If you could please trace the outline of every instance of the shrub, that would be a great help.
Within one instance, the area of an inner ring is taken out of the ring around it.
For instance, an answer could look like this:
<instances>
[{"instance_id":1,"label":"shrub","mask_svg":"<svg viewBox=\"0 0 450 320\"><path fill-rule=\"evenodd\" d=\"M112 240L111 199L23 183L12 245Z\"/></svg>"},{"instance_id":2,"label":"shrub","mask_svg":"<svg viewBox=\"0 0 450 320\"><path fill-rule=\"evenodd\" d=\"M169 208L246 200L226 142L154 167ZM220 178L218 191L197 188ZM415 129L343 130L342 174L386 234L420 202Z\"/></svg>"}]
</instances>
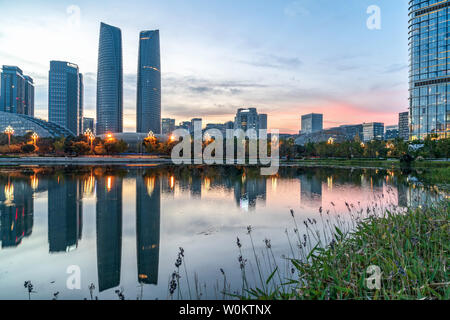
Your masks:
<instances>
[{"instance_id":1,"label":"shrub","mask_svg":"<svg viewBox=\"0 0 450 320\"><path fill-rule=\"evenodd\" d=\"M31 153L35 151L35 146L31 144L26 144L21 146L21 151L24 153Z\"/></svg>"}]
</instances>

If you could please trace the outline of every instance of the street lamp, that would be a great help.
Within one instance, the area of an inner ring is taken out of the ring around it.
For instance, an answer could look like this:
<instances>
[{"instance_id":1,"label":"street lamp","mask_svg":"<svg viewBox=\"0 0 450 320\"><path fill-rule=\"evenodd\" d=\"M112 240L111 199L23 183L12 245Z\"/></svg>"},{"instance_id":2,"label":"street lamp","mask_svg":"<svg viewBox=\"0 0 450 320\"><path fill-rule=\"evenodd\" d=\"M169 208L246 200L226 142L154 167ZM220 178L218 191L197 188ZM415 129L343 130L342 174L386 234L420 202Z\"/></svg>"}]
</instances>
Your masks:
<instances>
[{"instance_id":1,"label":"street lamp","mask_svg":"<svg viewBox=\"0 0 450 320\"><path fill-rule=\"evenodd\" d=\"M86 129L86 130L84 134L85 136L89 137L90 135L91 133L92 135L92 132L90 128Z\"/></svg>"},{"instance_id":2,"label":"street lamp","mask_svg":"<svg viewBox=\"0 0 450 320\"><path fill-rule=\"evenodd\" d=\"M33 138L33 143L36 148L36 142L39 137L37 133L35 131L31 136L32 140Z\"/></svg>"},{"instance_id":3,"label":"street lamp","mask_svg":"<svg viewBox=\"0 0 450 320\"><path fill-rule=\"evenodd\" d=\"M9 126L5 129L4 133L8 135L8 147L10 147L11 134L12 136L14 133L14 129L10 126Z\"/></svg>"},{"instance_id":4,"label":"street lamp","mask_svg":"<svg viewBox=\"0 0 450 320\"><path fill-rule=\"evenodd\" d=\"M109 142L110 142L114 141L114 137L112 133L107 133L106 136L106 141Z\"/></svg>"},{"instance_id":5,"label":"street lamp","mask_svg":"<svg viewBox=\"0 0 450 320\"><path fill-rule=\"evenodd\" d=\"M91 151L93 151L93 143L95 139L95 137L93 133L91 132L89 132L88 137L88 139L90 143L91 147Z\"/></svg>"}]
</instances>

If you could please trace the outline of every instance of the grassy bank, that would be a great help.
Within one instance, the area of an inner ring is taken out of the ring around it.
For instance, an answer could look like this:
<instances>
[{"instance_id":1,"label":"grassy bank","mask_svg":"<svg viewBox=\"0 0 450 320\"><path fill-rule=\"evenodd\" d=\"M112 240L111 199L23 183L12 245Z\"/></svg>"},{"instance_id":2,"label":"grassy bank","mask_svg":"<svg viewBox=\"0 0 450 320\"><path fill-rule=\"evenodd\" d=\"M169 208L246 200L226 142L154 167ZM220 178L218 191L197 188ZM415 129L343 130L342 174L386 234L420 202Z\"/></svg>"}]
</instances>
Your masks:
<instances>
[{"instance_id":1,"label":"grassy bank","mask_svg":"<svg viewBox=\"0 0 450 320\"><path fill-rule=\"evenodd\" d=\"M450 202L446 201L431 208L412 210L400 215L387 212L383 217L369 217L360 222L354 232L347 235L336 229L332 245L325 249L314 248L306 260L292 260L294 275L292 280L287 280L287 284L278 287L270 292L258 289L248 290L245 299L403 299L450 299L450 294L448 269L450 236ZM367 285L367 270L371 266L379 266L381 273L381 290L370 290Z\"/></svg>"},{"instance_id":2,"label":"grassy bank","mask_svg":"<svg viewBox=\"0 0 450 320\"><path fill-rule=\"evenodd\" d=\"M448 167L444 168L435 168L428 170L426 170L423 174L424 180L429 183L434 184L450 184L450 164Z\"/></svg>"},{"instance_id":3,"label":"grassy bank","mask_svg":"<svg viewBox=\"0 0 450 320\"><path fill-rule=\"evenodd\" d=\"M401 166L399 160L362 159L351 159L353 160L345 159L308 159L310 160L305 160L291 161L292 164L306 165L341 166L367 167L378 168L400 168ZM450 161L433 161L425 160L423 161L416 161L412 163L411 168L420 169L445 168L450 166Z\"/></svg>"}]
</instances>

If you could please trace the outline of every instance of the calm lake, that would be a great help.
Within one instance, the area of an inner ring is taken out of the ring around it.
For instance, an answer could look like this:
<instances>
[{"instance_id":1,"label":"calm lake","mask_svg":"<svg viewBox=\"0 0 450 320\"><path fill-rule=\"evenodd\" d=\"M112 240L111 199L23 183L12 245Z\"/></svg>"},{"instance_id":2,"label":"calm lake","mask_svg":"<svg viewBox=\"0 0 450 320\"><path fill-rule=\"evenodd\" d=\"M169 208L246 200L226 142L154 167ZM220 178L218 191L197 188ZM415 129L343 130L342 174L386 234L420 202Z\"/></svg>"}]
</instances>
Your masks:
<instances>
[{"instance_id":1,"label":"calm lake","mask_svg":"<svg viewBox=\"0 0 450 320\"><path fill-rule=\"evenodd\" d=\"M167 299L169 283L180 246L184 249L185 260L180 270L181 291L173 297L212 299L223 298L221 292L224 280L223 271L232 291L242 285L237 236L241 240L243 256L248 258L249 280L258 283L255 274L251 274L253 251L246 226L252 226L252 237L256 251L263 254L266 247L263 239L270 239L274 255L281 260L295 250L294 223L289 209L294 209L300 230L305 227L302 221L309 218L319 220L319 208L333 216L345 217L348 212L346 202L358 207L381 206L388 203L402 207L415 207L434 201L443 195L432 188L420 186L420 178L398 171L360 169L306 168L281 168L277 177L260 177L257 170L230 168L183 169L163 166L134 167L32 168L0 168L0 299L28 299L28 293L24 286L25 281L30 280L35 287L30 299L53 299L55 292L58 299L90 299L90 283L94 284L93 296L99 299L119 299L115 291L121 289L126 299ZM81 290L68 290L66 283L74 267L81 272Z\"/></svg>"}]
</instances>

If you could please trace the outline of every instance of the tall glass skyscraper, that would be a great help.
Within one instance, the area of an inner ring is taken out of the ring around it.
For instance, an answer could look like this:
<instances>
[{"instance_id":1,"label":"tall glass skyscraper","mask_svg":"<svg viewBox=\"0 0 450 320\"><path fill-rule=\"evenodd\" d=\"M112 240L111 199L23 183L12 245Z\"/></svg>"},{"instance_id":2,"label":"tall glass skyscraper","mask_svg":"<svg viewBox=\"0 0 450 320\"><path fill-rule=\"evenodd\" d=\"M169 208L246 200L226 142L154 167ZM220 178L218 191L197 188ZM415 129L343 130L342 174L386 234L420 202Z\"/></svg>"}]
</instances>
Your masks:
<instances>
[{"instance_id":1,"label":"tall glass skyscraper","mask_svg":"<svg viewBox=\"0 0 450 320\"><path fill-rule=\"evenodd\" d=\"M32 78L23 74L22 70L18 67L14 66L4 66L1 74L0 97L0 111L12 113L25 114L25 115L34 116L34 86Z\"/></svg>"},{"instance_id":2,"label":"tall glass skyscraper","mask_svg":"<svg viewBox=\"0 0 450 320\"><path fill-rule=\"evenodd\" d=\"M151 131L156 134L161 134L161 82L160 49L159 30L143 31L140 33L138 67L137 94L137 133L147 133Z\"/></svg>"},{"instance_id":3,"label":"tall glass skyscraper","mask_svg":"<svg viewBox=\"0 0 450 320\"><path fill-rule=\"evenodd\" d=\"M81 133L80 121L82 121L79 116L83 114L80 98L82 93L82 77L80 77L78 66L75 64L63 61L50 61L49 82L48 111L49 117L49 121L55 123L68 129L76 135Z\"/></svg>"},{"instance_id":4,"label":"tall glass skyscraper","mask_svg":"<svg viewBox=\"0 0 450 320\"><path fill-rule=\"evenodd\" d=\"M24 75L25 87L25 93L24 91L25 99L24 110L24 114L35 117L34 116L34 99L35 91L33 79L29 76Z\"/></svg>"},{"instance_id":5,"label":"tall glass skyscraper","mask_svg":"<svg viewBox=\"0 0 450 320\"><path fill-rule=\"evenodd\" d=\"M409 0L409 36L410 70L409 82L410 90L410 140L423 139L430 134L436 134L439 138L450 137L450 106L448 102L450 97L450 40L449 36L450 20L450 0Z\"/></svg>"},{"instance_id":6,"label":"tall glass skyscraper","mask_svg":"<svg viewBox=\"0 0 450 320\"><path fill-rule=\"evenodd\" d=\"M123 132L123 74L122 51L122 41L121 30L116 27L101 23L100 28L99 48L98 59L97 88L97 134L103 134L108 132L115 133Z\"/></svg>"},{"instance_id":7,"label":"tall glass skyscraper","mask_svg":"<svg viewBox=\"0 0 450 320\"><path fill-rule=\"evenodd\" d=\"M78 126L79 130L79 134L83 134L84 133L83 120L84 116L83 118L84 98L84 91L83 76L80 72L79 74L79 106L78 119L79 123Z\"/></svg>"}]
</instances>

